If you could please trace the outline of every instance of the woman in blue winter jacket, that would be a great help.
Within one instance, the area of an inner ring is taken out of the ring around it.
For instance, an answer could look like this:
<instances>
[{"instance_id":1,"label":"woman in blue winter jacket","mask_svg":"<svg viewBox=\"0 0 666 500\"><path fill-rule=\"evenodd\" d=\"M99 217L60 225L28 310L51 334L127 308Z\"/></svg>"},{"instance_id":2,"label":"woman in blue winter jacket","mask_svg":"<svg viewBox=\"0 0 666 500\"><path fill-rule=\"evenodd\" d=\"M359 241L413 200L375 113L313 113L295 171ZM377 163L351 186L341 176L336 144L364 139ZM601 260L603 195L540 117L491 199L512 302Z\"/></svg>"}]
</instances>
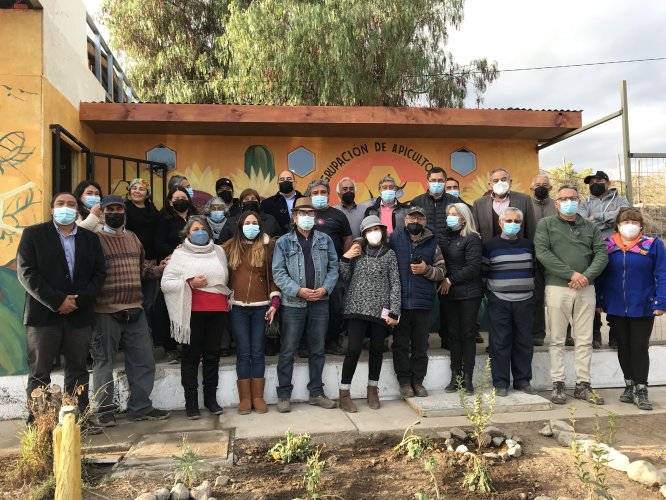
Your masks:
<instances>
[{"instance_id":1,"label":"woman in blue winter jacket","mask_svg":"<svg viewBox=\"0 0 666 500\"><path fill-rule=\"evenodd\" d=\"M609 323L617 341L619 362L624 375L626 387L620 398L621 402L633 403L642 410L652 410L652 405L648 398L647 383L649 367L649 340L653 327L655 316L661 316L666 309L666 248L659 238L642 234L643 218L639 209L631 207L620 208L616 221L616 232L606 240L610 262L600 277L595 281L598 308L606 312Z\"/></svg>"}]
</instances>

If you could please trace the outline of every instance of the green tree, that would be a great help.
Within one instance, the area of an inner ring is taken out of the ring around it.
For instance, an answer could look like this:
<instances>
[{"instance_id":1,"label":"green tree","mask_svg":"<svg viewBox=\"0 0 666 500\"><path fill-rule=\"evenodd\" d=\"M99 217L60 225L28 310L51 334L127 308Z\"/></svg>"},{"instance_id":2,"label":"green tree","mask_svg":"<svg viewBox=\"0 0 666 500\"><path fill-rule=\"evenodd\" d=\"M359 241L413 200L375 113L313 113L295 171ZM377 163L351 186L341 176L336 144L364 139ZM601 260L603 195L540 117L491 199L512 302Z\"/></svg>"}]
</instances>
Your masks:
<instances>
[{"instance_id":1,"label":"green tree","mask_svg":"<svg viewBox=\"0 0 666 500\"><path fill-rule=\"evenodd\" d=\"M544 174L548 176L552 186L556 189L563 184L576 184L580 189L584 188L584 179L586 176L594 173L590 167L579 172L576 171L572 162L567 162L563 165L544 169Z\"/></svg>"},{"instance_id":2,"label":"green tree","mask_svg":"<svg viewBox=\"0 0 666 500\"><path fill-rule=\"evenodd\" d=\"M450 53L444 51L448 36L447 27L458 28L463 20L463 0L319 0L270 0L254 1L247 9L239 0L232 0L230 7L231 12L222 52L233 53L225 88L228 95L235 103L277 104L406 106L421 103L437 107L462 107L469 87L475 88L479 102L487 84L497 77L497 66L484 59L477 59L464 66L455 63Z\"/></svg>"},{"instance_id":3,"label":"green tree","mask_svg":"<svg viewBox=\"0 0 666 500\"><path fill-rule=\"evenodd\" d=\"M203 103L222 102L225 98L219 80L225 77L229 57L216 49L216 42L223 33L228 15L229 0L104 0L102 7L102 20L109 29L112 47L124 54L126 70L133 85L142 101L153 102L174 102Z\"/></svg>"}]
</instances>

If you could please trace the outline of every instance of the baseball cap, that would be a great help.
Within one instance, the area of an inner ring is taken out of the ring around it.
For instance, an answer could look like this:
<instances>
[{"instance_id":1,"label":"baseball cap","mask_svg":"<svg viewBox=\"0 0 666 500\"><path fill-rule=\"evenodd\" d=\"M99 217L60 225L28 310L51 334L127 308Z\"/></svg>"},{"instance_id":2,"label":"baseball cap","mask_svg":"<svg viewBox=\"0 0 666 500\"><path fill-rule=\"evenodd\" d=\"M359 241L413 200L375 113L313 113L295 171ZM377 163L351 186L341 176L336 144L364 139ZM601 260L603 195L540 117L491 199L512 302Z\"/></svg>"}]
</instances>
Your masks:
<instances>
[{"instance_id":1,"label":"baseball cap","mask_svg":"<svg viewBox=\"0 0 666 500\"><path fill-rule=\"evenodd\" d=\"M425 217L426 215L424 208L417 206L412 206L407 209L407 215L414 214L418 213L419 214Z\"/></svg>"},{"instance_id":2,"label":"baseball cap","mask_svg":"<svg viewBox=\"0 0 666 500\"><path fill-rule=\"evenodd\" d=\"M588 185L593 178L598 178L603 179L607 181L609 181L609 177L608 176L605 172L601 171L598 171L594 174L589 175L584 178L584 183Z\"/></svg>"},{"instance_id":3,"label":"baseball cap","mask_svg":"<svg viewBox=\"0 0 666 500\"><path fill-rule=\"evenodd\" d=\"M100 205L102 209L107 207L111 205L124 205L123 199L120 196L116 195L107 195L109 196L104 197L100 204Z\"/></svg>"},{"instance_id":4,"label":"baseball cap","mask_svg":"<svg viewBox=\"0 0 666 500\"><path fill-rule=\"evenodd\" d=\"M234 190L232 181L228 178L221 178L217 180L215 184L215 188L216 192L219 191L222 186L227 186L231 188L231 190Z\"/></svg>"}]
</instances>

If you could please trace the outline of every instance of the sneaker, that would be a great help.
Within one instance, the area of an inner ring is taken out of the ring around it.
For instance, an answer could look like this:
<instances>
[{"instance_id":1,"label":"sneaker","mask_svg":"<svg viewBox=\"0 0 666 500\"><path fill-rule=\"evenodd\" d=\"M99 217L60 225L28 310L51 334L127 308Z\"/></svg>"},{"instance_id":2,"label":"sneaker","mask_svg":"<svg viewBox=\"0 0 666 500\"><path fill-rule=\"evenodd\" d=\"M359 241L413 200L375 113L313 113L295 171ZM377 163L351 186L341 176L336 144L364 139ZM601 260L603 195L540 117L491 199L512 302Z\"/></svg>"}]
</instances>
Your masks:
<instances>
[{"instance_id":1,"label":"sneaker","mask_svg":"<svg viewBox=\"0 0 666 500\"><path fill-rule=\"evenodd\" d=\"M575 346L575 342L573 338L573 337L568 335L565 340L565 346L569 346L571 347Z\"/></svg>"},{"instance_id":2,"label":"sneaker","mask_svg":"<svg viewBox=\"0 0 666 500\"><path fill-rule=\"evenodd\" d=\"M144 415L137 415L129 418L133 421L141 421L146 420L151 421L164 420L170 418L170 412L153 408L150 412Z\"/></svg>"},{"instance_id":3,"label":"sneaker","mask_svg":"<svg viewBox=\"0 0 666 500\"><path fill-rule=\"evenodd\" d=\"M95 423L98 427L115 427L117 424L114 415L111 413L104 413L96 416Z\"/></svg>"},{"instance_id":4,"label":"sneaker","mask_svg":"<svg viewBox=\"0 0 666 500\"><path fill-rule=\"evenodd\" d=\"M543 346L544 344L544 338L535 338L537 337L533 338L533 346Z\"/></svg>"},{"instance_id":5,"label":"sneaker","mask_svg":"<svg viewBox=\"0 0 666 500\"><path fill-rule=\"evenodd\" d=\"M413 387L414 395L417 397L427 397L428 393L425 387L421 384L415 384Z\"/></svg>"},{"instance_id":6,"label":"sneaker","mask_svg":"<svg viewBox=\"0 0 666 500\"><path fill-rule=\"evenodd\" d=\"M565 404L566 402L565 386L564 382L555 382L553 385L553 390L551 396L551 402L555 404Z\"/></svg>"},{"instance_id":7,"label":"sneaker","mask_svg":"<svg viewBox=\"0 0 666 500\"><path fill-rule=\"evenodd\" d=\"M278 401L277 406L277 411L280 413L287 413L291 412L291 404L290 399L284 399L280 398Z\"/></svg>"},{"instance_id":8,"label":"sneaker","mask_svg":"<svg viewBox=\"0 0 666 500\"><path fill-rule=\"evenodd\" d=\"M625 380L626 385L625 389L619 398L620 401L626 403L634 403L634 382L630 380Z\"/></svg>"},{"instance_id":9,"label":"sneaker","mask_svg":"<svg viewBox=\"0 0 666 500\"><path fill-rule=\"evenodd\" d=\"M532 387L530 383L528 383L516 389L526 394L531 395L535 395L536 393L535 389Z\"/></svg>"},{"instance_id":10,"label":"sneaker","mask_svg":"<svg viewBox=\"0 0 666 500\"><path fill-rule=\"evenodd\" d=\"M581 382L576 384L574 392L574 397L578 399L584 400L597 405L603 405L604 401L603 397L596 393L591 386L589 382Z\"/></svg>"},{"instance_id":11,"label":"sneaker","mask_svg":"<svg viewBox=\"0 0 666 500\"><path fill-rule=\"evenodd\" d=\"M179 360L179 354L177 350L168 350L170 351L166 351L166 362L169 364L178 364Z\"/></svg>"},{"instance_id":12,"label":"sneaker","mask_svg":"<svg viewBox=\"0 0 666 500\"><path fill-rule=\"evenodd\" d=\"M310 396L308 402L311 405L315 405L325 409L333 409L337 407L337 404L332 400L326 397L326 396L322 394L315 396Z\"/></svg>"},{"instance_id":13,"label":"sneaker","mask_svg":"<svg viewBox=\"0 0 666 500\"><path fill-rule=\"evenodd\" d=\"M652 404L648 398L648 390L646 385L642 384L637 384L635 387L633 399L634 404L641 410L652 410L653 408Z\"/></svg>"},{"instance_id":14,"label":"sneaker","mask_svg":"<svg viewBox=\"0 0 666 500\"><path fill-rule=\"evenodd\" d=\"M403 399L415 397L415 395L414 390L410 384L402 384L404 385L400 385L400 395Z\"/></svg>"},{"instance_id":15,"label":"sneaker","mask_svg":"<svg viewBox=\"0 0 666 500\"><path fill-rule=\"evenodd\" d=\"M594 350L598 350L602 348L602 344L601 340L594 339L592 343L592 347Z\"/></svg>"},{"instance_id":16,"label":"sneaker","mask_svg":"<svg viewBox=\"0 0 666 500\"><path fill-rule=\"evenodd\" d=\"M495 395L499 397L507 397L508 395L508 388L506 387L495 387Z\"/></svg>"}]
</instances>

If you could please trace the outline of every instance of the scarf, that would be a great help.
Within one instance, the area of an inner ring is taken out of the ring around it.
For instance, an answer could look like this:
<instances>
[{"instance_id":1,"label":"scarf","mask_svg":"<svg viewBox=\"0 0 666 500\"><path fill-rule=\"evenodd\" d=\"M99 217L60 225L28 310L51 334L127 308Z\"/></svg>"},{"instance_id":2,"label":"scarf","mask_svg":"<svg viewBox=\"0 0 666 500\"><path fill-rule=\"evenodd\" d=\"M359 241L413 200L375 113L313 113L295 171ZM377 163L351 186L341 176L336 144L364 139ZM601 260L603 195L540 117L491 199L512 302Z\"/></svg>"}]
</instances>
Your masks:
<instances>
[{"instance_id":1,"label":"scarf","mask_svg":"<svg viewBox=\"0 0 666 500\"><path fill-rule=\"evenodd\" d=\"M193 245L189 239L185 239L181 247L174 251L169 262L165 268L161 283L162 289L169 314L171 335L176 341L185 344L189 344L191 331L190 324L192 301L192 290L186 281L198 275L204 275L208 281L207 287L197 289L204 292L230 295L231 291L228 287L228 269L226 256L224 250L219 246L214 244L212 240L204 246Z\"/></svg>"},{"instance_id":2,"label":"scarf","mask_svg":"<svg viewBox=\"0 0 666 500\"><path fill-rule=\"evenodd\" d=\"M220 222L214 222L211 218L207 216L206 219L211 230L213 234L214 240L218 240L221 232L228 219L226 217Z\"/></svg>"}]
</instances>

